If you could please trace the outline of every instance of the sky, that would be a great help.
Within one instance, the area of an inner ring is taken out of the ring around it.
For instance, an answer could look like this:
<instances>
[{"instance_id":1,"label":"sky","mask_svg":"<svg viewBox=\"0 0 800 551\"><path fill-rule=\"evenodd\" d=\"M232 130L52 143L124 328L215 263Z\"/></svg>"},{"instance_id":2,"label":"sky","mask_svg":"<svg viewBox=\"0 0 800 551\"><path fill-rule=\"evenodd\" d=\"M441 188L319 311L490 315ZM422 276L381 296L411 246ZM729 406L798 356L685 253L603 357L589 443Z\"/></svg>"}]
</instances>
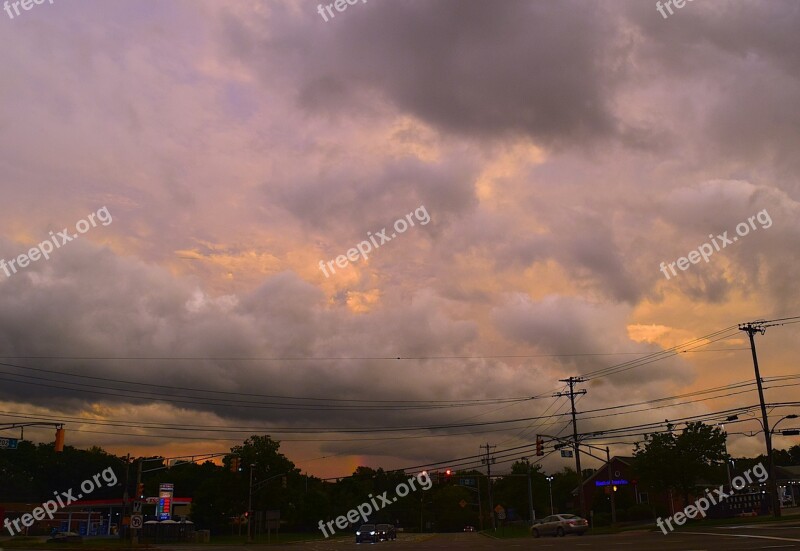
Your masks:
<instances>
[{"instance_id":1,"label":"sky","mask_svg":"<svg viewBox=\"0 0 800 551\"><path fill-rule=\"evenodd\" d=\"M566 437L571 431L562 378L585 375L576 405L581 433L701 416L758 404L749 341L736 324L799 316L800 156L800 4L792 0L703 0L662 15L652 1L436 0L356 0L342 10L294 0L55 1L0 12L0 259L0 374L0 423L64 422L69 445L167 457L226 451L252 434L271 434L301 470L324 478L348 475L358 466L400 468L476 455L482 444L529 449L537 434ZM796 379L768 380L797 374L798 326L788 322L755 336L768 403L794 401ZM728 429L732 455L757 455L764 448L754 410ZM747 382L739 388L593 414L582 413ZM642 435L596 440L626 456ZM542 460L547 472L575 465L553 453ZM25 438L52 442L53 428L26 428ZM770 408L771 423L799 409ZM775 447L790 447L797 438L779 436Z\"/></svg>"}]
</instances>

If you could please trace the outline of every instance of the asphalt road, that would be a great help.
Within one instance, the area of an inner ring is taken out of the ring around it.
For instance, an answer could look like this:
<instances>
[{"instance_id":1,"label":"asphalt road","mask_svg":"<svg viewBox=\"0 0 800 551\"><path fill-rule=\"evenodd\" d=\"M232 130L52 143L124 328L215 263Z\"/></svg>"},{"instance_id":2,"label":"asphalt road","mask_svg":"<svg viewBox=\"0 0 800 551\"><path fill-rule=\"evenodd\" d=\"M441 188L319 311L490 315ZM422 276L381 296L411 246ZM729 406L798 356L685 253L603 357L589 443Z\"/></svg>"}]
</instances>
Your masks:
<instances>
[{"instance_id":1,"label":"asphalt road","mask_svg":"<svg viewBox=\"0 0 800 551\"><path fill-rule=\"evenodd\" d=\"M453 534L399 534L396 541L373 544L356 544L352 539L339 539L278 546L235 546L240 551L262 551L269 550L292 551L341 551L350 549L382 551L401 550L474 550L478 551L503 550L544 549L549 551L568 550L590 550L595 549L633 551L707 551L800 549L800 522L789 525L785 523L730 526L699 529L672 533L665 535L660 532L635 531L611 535L591 535L577 536L509 539L503 540L489 538L475 533ZM211 551L229 548L221 546L183 546L172 548L164 545L160 548L178 551Z\"/></svg>"}]
</instances>

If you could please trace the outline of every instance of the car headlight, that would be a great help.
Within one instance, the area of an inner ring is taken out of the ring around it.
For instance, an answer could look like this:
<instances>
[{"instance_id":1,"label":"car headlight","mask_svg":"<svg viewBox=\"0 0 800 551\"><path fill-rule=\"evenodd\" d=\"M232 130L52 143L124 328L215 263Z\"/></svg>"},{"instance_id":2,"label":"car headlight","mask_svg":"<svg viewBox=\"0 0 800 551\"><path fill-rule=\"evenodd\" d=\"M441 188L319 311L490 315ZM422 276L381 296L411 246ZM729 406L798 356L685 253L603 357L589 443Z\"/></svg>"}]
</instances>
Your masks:
<instances>
[{"instance_id":1,"label":"car headlight","mask_svg":"<svg viewBox=\"0 0 800 551\"><path fill-rule=\"evenodd\" d=\"M375 535L375 531L371 531L370 534L371 535Z\"/></svg>"},{"instance_id":2,"label":"car headlight","mask_svg":"<svg viewBox=\"0 0 800 551\"><path fill-rule=\"evenodd\" d=\"M361 533L362 532L358 531L357 530L356 535L361 535Z\"/></svg>"}]
</instances>

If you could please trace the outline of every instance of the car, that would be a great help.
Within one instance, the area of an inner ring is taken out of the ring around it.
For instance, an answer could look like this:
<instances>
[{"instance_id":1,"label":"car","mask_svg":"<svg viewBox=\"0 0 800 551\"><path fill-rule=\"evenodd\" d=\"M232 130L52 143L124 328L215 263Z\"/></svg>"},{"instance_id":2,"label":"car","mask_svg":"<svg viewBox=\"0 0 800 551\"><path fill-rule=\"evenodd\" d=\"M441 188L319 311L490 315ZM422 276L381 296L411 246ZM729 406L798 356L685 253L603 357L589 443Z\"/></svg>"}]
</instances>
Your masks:
<instances>
[{"instance_id":1,"label":"car","mask_svg":"<svg viewBox=\"0 0 800 551\"><path fill-rule=\"evenodd\" d=\"M56 532L45 542L50 543L82 543L82 537L80 534L73 532Z\"/></svg>"},{"instance_id":2,"label":"car","mask_svg":"<svg viewBox=\"0 0 800 551\"><path fill-rule=\"evenodd\" d=\"M570 514L557 514L535 521L531 528L531 535L537 538L543 535L565 536L566 534L573 533L582 535L588 530L589 526L588 521L581 517Z\"/></svg>"},{"instance_id":3,"label":"car","mask_svg":"<svg viewBox=\"0 0 800 551\"><path fill-rule=\"evenodd\" d=\"M361 543L367 541L374 543L377 543L379 540L375 524L365 524L360 526L356 532L356 543Z\"/></svg>"},{"instance_id":4,"label":"car","mask_svg":"<svg viewBox=\"0 0 800 551\"><path fill-rule=\"evenodd\" d=\"M464 527L463 531L466 532L475 532L475 530L474 526L468 525Z\"/></svg>"},{"instance_id":5,"label":"car","mask_svg":"<svg viewBox=\"0 0 800 551\"><path fill-rule=\"evenodd\" d=\"M389 524L378 524L376 527L377 536L379 541L390 540L396 540L396 531L394 526Z\"/></svg>"},{"instance_id":6,"label":"car","mask_svg":"<svg viewBox=\"0 0 800 551\"><path fill-rule=\"evenodd\" d=\"M793 506L793 501L792 496L788 495L782 495L780 498L782 508L783 507L789 507Z\"/></svg>"}]
</instances>

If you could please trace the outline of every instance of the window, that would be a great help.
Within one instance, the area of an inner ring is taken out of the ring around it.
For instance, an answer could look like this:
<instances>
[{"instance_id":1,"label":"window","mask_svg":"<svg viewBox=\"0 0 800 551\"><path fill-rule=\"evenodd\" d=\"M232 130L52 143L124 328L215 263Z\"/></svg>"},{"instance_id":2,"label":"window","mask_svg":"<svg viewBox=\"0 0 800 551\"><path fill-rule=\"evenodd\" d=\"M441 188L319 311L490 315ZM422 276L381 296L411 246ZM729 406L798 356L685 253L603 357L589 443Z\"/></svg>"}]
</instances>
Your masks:
<instances>
[{"instance_id":1,"label":"window","mask_svg":"<svg viewBox=\"0 0 800 551\"><path fill-rule=\"evenodd\" d=\"M649 497L647 492L640 492L639 495L639 503L649 503Z\"/></svg>"}]
</instances>

